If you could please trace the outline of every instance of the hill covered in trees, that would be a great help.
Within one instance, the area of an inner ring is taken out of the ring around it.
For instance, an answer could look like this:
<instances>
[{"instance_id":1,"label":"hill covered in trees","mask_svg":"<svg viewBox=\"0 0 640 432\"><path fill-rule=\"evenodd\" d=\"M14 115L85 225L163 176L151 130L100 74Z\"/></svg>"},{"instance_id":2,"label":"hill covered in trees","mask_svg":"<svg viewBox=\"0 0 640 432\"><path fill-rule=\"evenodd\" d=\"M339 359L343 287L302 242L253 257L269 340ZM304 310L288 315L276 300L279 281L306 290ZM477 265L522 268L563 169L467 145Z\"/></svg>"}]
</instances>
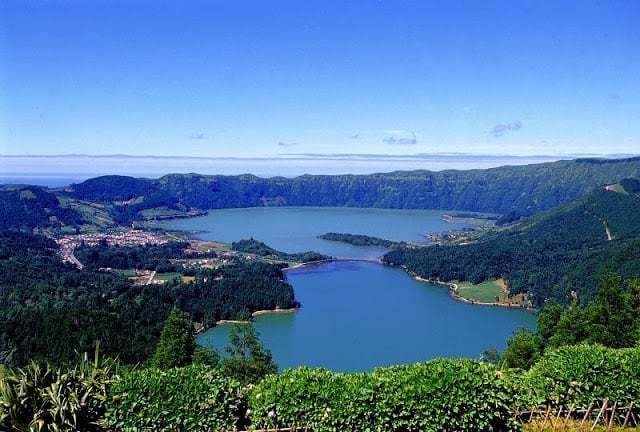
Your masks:
<instances>
[{"instance_id":1,"label":"hill covered in trees","mask_svg":"<svg viewBox=\"0 0 640 432\"><path fill-rule=\"evenodd\" d=\"M163 322L175 305L188 314L189 319L211 327L217 320L244 318L254 311L263 309L290 308L296 306L292 286L285 282L281 267L260 262L235 262L219 269L198 271L192 283L170 282L160 285L134 286L126 278L113 274L77 268L61 261L53 241L44 237L16 231L1 231L0 236L0 363L24 364L32 360L50 360L56 362L65 362L75 357L77 352L91 351L96 341L101 340L101 348L106 355L119 357L124 363L133 363L145 360L153 350ZM144 257L153 255L154 251L145 251Z\"/></svg>"},{"instance_id":2,"label":"hill covered in trees","mask_svg":"<svg viewBox=\"0 0 640 432\"><path fill-rule=\"evenodd\" d=\"M488 279L501 277L506 279L511 293L529 292L539 306L549 297L567 304L575 293L581 302L593 299L604 275L612 271L627 279L640 274L640 196L636 193L637 179L620 182L627 187L617 188L601 188L558 208L546 211L515 225L485 234L465 245L439 245L421 248L403 247L390 252L384 257L384 261L390 264L405 266L409 270L423 277L445 281L460 280L478 283Z\"/></svg>"},{"instance_id":3,"label":"hill covered in trees","mask_svg":"<svg viewBox=\"0 0 640 432\"><path fill-rule=\"evenodd\" d=\"M157 179L138 179L120 176L105 176L92 179L71 186L62 193L70 198L111 204L116 220L123 222L141 218L141 210L162 207L184 211L189 208L208 209L265 206L338 206L416 209L443 209L497 213L507 215L501 222L506 222L560 205L605 185L640 175L640 158L621 159L585 159L519 166L506 166L482 170L432 172L423 170L364 175L305 175L293 178L276 177L264 178L251 175L227 176L187 174L170 174Z\"/></svg>"},{"instance_id":4,"label":"hill covered in trees","mask_svg":"<svg viewBox=\"0 0 640 432\"><path fill-rule=\"evenodd\" d=\"M411 209L438 209L495 213L503 215L497 223L505 224L567 202L607 184L614 184L628 178L640 176L640 158L621 159L583 159L519 166L506 166L490 169L461 171L453 170L434 172L422 170L363 175L305 175L293 178L276 177L264 178L251 175L230 176L187 174L170 174L157 179L149 179L110 175L95 178L61 189L49 189L33 186L4 186L0 188L0 228L15 229L78 227L85 225L91 229L130 223L137 220L197 215L199 209L268 206L336 206Z\"/></svg>"},{"instance_id":5,"label":"hill covered in trees","mask_svg":"<svg viewBox=\"0 0 640 432\"><path fill-rule=\"evenodd\" d=\"M90 269L97 270L101 268L126 269L143 269L158 270L158 267L169 267L173 265L168 260L189 257L191 256L184 251L189 246L189 242L177 241L172 241L167 243L158 245L118 246L111 246L104 243L93 246L81 246L75 249L74 254L79 260L84 265Z\"/></svg>"},{"instance_id":6,"label":"hill covered in trees","mask_svg":"<svg viewBox=\"0 0 640 432\"><path fill-rule=\"evenodd\" d=\"M11 229L15 230L51 227L58 227L66 225L77 225L83 222L81 215L70 209L61 207L60 203L56 195L40 187L34 186L0 186L0 230Z\"/></svg>"}]
</instances>

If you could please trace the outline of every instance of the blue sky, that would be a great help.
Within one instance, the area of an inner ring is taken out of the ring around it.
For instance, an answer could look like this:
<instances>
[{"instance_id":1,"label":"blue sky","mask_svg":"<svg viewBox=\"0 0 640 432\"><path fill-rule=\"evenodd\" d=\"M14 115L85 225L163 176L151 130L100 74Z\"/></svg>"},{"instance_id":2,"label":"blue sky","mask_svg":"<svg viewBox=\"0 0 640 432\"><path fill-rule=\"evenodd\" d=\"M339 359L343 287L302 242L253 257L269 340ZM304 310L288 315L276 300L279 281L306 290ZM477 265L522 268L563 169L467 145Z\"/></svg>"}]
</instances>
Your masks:
<instances>
[{"instance_id":1,"label":"blue sky","mask_svg":"<svg viewBox=\"0 0 640 432\"><path fill-rule=\"evenodd\" d=\"M0 5L0 154L114 154L214 156L270 156L295 153L356 153L401 154L456 152L483 154L509 154L640 153L640 2L636 1L336 1L331 0L269 1L3 1Z\"/></svg>"}]
</instances>

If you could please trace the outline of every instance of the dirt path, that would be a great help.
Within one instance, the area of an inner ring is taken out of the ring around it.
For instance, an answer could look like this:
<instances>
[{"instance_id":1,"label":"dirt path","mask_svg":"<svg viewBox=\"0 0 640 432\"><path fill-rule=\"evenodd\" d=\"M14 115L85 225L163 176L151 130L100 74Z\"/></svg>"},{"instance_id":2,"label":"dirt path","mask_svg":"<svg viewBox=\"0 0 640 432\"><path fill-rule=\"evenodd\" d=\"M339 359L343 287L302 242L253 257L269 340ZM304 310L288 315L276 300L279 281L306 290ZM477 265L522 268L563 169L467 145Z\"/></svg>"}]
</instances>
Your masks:
<instances>
[{"instance_id":1,"label":"dirt path","mask_svg":"<svg viewBox=\"0 0 640 432\"><path fill-rule=\"evenodd\" d=\"M152 282L156 274L156 270L152 271L148 279L147 280L144 285L150 285Z\"/></svg>"},{"instance_id":2,"label":"dirt path","mask_svg":"<svg viewBox=\"0 0 640 432\"><path fill-rule=\"evenodd\" d=\"M76 265L78 269L82 270L84 266L75 256L72 251L68 257L68 260L75 265Z\"/></svg>"},{"instance_id":3,"label":"dirt path","mask_svg":"<svg viewBox=\"0 0 640 432\"><path fill-rule=\"evenodd\" d=\"M612 235L610 230L606 222L607 221L603 221L604 226L608 241L612 241L614 238Z\"/></svg>"}]
</instances>

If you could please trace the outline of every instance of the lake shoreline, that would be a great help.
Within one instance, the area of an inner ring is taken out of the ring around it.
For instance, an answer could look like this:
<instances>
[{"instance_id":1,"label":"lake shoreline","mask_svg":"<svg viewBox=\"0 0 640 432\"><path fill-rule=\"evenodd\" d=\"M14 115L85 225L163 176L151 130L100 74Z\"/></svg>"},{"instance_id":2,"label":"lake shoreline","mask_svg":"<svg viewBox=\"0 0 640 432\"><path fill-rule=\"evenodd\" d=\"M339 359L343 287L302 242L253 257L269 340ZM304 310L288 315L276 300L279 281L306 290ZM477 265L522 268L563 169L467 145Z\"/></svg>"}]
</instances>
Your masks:
<instances>
[{"instance_id":1,"label":"lake shoreline","mask_svg":"<svg viewBox=\"0 0 640 432\"><path fill-rule=\"evenodd\" d=\"M449 294L452 299L465 303L474 305L500 307L514 309L520 309L535 313L535 308L511 303L488 302L484 302L476 300L468 299L457 294L458 287L457 283L440 281L440 280L424 278L409 270L401 267L403 271L411 276L417 281L437 285L446 286L449 290ZM365 262L382 265L388 267L395 267L394 265L386 263L381 259L351 258L335 258L326 260L307 262L309 263L299 263L283 269L283 273L289 270L294 270L310 266L319 265L332 262Z\"/></svg>"},{"instance_id":2,"label":"lake shoreline","mask_svg":"<svg viewBox=\"0 0 640 432\"><path fill-rule=\"evenodd\" d=\"M287 273L300 269L318 267L320 267L325 264L344 262L366 262L374 264L378 264L387 267L394 267L393 264L385 262L383 256L360 257L356 256L352 257L330 257L326 259L306 262L284 261L288 266L281 269L285 280L287 280ZM458 294L458 285L454 283L444 282L438 280L422 278L406 269L401 267L404 271L412 276L418 281L447 286L449 290L449 294L452 299L469 304L474 304L482 306L492 306L516 309L522 309L530 311L535 311L531 307L513 303L501 302L487 302L465 298ZM208 232L208 230L198 229L195 230L179 229L187 239L191 240L202 241L202 234ZM444 222L448 225L454 225L457 223L450 212L444 212L440 210L428 209L431 211L440 213L440 220ZM480 229L479 224L470 224L466 220L466 227L462 226L452 232L461 232L467 229ZM293 206L289 208L311 208L328 209L334 207L315 207ZM279 312L275 311L259 311L251 316L258 316L265 313ZM255 206L244 208L257 210L263 207ZM236 320L223 320L215 324L225 323L229 321L233 322ZM289 313L295 312L297 309L288 310ZM339 243L351 244L350 243L340 241ZM417 242L416 246L424 246ZM287 208L290 206L284 206L279 209ZM336 209L343 209L343 207L336 207ZM164 226L161 230L168 230ZM428 243L423 243L426 248ZM389 251L388 247L385 252ZM239 208L236 210L243 210Z\"/></svg>"},{"instance_id":3,"label":"lake shoreline","mask_svg":"<svg viewBox=\"0 0 640 432\"><path fill-rule=\"evenodd\" d=\"M435 284L426 286L395 266L351 263L345 261L343 265L339 262L313 267L313 263L304 265L301 270L288 273L289 283L295 287L296 298L305 308L298 314L280 312L259 314L252 320L264 343L272 352L273 357L282 369L304 365L311 367L324 367L338 371L356 371L369 370L385 364L398 364L418 362L437 357L463 357L474 358L490 347L504 348L503 343L514 330L522 326L533 328L535 316L522 310L501 308L471 307L451 298L448 291ZM230 332L239 324L232 323L218 326L198 338L200 344L222 350ZM244 318L251 320L248 314Z\"/></svg>"},{"instance_id":4,"label":"lake shoreline","mask_svg":"<svg viewBox=\"0 0 640 432\"><path fill-rule=\"evenodd\" d=\"M284 308L268 309L258 310L251 313L252 318L263 315L270 314L290 313L294 313L301 309L303 306L299 306L292 308ZM251 320L233 320L225 319L216 321L215 325L234 324L247 324L251 323Z\"/></svg>"},{"instance_id":5,"label":"lake shoreline","mask_svg":"<svg viewBox=\"0 0 640 432\"><path fill-rule=\"evenodd\" d=\"M450 296L453 299L465 303L475 305L486 306L501 307L513 309L522 309L531 312L535 312L534 308L516 304L493 302L484 302L465 298L457 294L458 287L457 283L440 281L440 280L424 278L408 270L404 270L409 274L414 277L415 280L426 283L444 286L448 287Z\"/></svg>"}]
</instances>

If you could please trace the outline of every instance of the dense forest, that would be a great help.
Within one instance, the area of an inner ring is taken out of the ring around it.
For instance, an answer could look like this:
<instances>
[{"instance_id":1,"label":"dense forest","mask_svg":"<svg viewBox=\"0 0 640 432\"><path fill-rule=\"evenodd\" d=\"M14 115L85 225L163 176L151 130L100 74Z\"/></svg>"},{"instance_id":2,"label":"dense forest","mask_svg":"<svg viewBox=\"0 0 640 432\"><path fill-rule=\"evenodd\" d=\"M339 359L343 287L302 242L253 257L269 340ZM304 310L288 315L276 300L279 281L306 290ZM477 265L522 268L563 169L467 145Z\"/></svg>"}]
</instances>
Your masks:
<instances>
[{"instance_id":1,"label":"dense forest","mask_svg":"<svg viewBox=\"0 0 640 432\"><path fill-rule=\"evenodd\" d=\"M325 260L329 258L328 256L312 251L297 253L286 253L274 249L262 242L261 242L252 238L247 240L242 240L232 243L231 248L235 251L249 253L264 257L268 257L285 261L302 262L309 262Z\"/></svg>"},{"instance_id":2,"label":"dense forest","mask_svg":"<svg viewBox=\"0 0 640 432\"><path fill-rule=\"evenodd\" d=\"M11 229L29 229L65 225L78 225L84 222L81 215L70 209L61 207L58 198L52 193L47 191L43 188L35 186L0 186L0 230Z\"/></svg>"},{"instance_id":3,"label":"dense forest","mask_svg":"<svg viewBox=\"0 0 640 432\"><path fill-rule=\"evenodd\" d=\"M502 353L495 350L486 351L482 356L486 360L495 363L500 363L509 368L529 369L547 352L552 352L562 347L585 344L615 348L630 348L637 347L640 330L640 322L637 318L640 311L640 278L636 277L626 280L612 273L605 276L597 293L591 302L582 304L575 300L565 307L553 301L547 301L538 316L536 330L532 331L524 328L518 330L508 339L506 350Z\"/></svg>"},{"instance_id":4,"label":"dense forest","mask_svg":"<svg viewBox=\"0 0 640 432\"><path fill-rule=\"evenodd\" d=\"M74 254L79 260L84 265L88 268L96 270L102 268L125 269L145 269L163 271L175 271L174 265L170 263L169 259L175 259L191 257L191 255L186 254L185 249L189 246L188 242L179 242L174 241L159 245L121 246L109 246L105 242L95 246L81 246L75 249Z\"/></svg>"},{"instance_id":5,"label":"dense forest","mask_svg":"<svg viewBox=\"0 0 640 432\"><path fill-rule=\"evenodd\" d=\"M603 188L555 209L544 212L513 226L488 233L465 245L439 245L421 248L403 247L390 252L383 258L386 263L405 266L409 270L423 277L445 281L460 280L478 283L488 279L502 277L506 279L511 293L529 292L538 306L548 298L553 298L562 303L569 303L574 293L581 302L593 299L604 275L613 270L626 279L640 274L640 196L625 189L615 192ZM635 181L624 182L633 188Z\"/></svg>"},{"instance_id":6,"label":"dense forest","mask_svg":"<svg viewBox=\"0 0 640 432\"><path fill-rule=\"evenodd\" d=\"M110 204L115 219L123 223L139 218L141 210L157 207L214 209L219 208L281 205L298 206L340 206L417 209L440 209L497 213L505 215L504 223L562 204L604 185L640 175L640 158L606 160L585 159L519 166L507 166L483 170L430 172L422 170L365 175L338 175L334 176L306 175L294 178L275 177L263 178L251 175L229 176L186 174L171 174L155 180L116 176L103 176L74 185L60 193L73 198Z\"/></svg>"},{"instance_id":7,"label":"dense forest","mask_svg":"<svg viewBox=\"0 0 640 432\"><path fill-rule=\"evenodd\" d=\"M326 240L346 243L358 246L372 246L377 247L390 248L401 244L401 243L388 240L372 236L358 234L342 233L328 232L317 237Z\"/></svg>"},{"instance_id":8,"label":"dense forest","mask_svg":"<svg viewBox=\"0 0 640 432\"><path fill-rule=\"evenodd\" d=\"M21 364L37 359L64 362L76 357L76 352L90 351L97 340L101 340L101 349L105 354L119 357L124 363L135 363L148 358L156 343L162 324L172 307L176 306L188 313L191 319L208 326L219 320L245 317L255 310L292 307L296 305L292 287L285 282L280 266L256 262L237 262L217 270L204 270L196 274L195 281L191 283L169 282L162 285L134 286L126 279L114 274L94 271L90 269L80 270L61 261L52 240L27 233L4 231L0 233L0 353L0 363Z\"/></svg>"}]
</instances>

